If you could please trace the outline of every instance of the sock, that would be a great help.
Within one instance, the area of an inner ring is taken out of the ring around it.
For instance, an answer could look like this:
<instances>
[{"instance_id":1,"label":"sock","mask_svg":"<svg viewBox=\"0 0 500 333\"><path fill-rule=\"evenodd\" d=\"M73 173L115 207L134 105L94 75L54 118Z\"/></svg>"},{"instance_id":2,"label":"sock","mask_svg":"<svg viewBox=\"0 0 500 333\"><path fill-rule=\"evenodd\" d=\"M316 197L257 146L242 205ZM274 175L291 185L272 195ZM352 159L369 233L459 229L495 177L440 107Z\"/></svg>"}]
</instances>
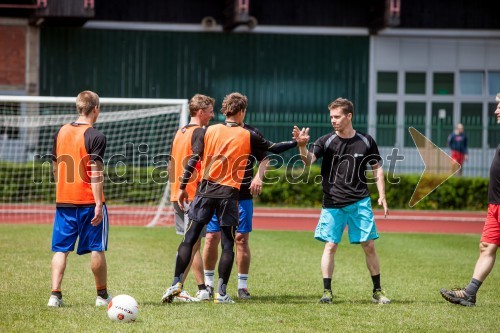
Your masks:
<instances>
[{"instance_id":1,"label":"sock","mask_svg":"<svg viewBox=\"0 0 500 333\"><path fill-rule=\"evenodd\" d=\"M176 285L176 284L181 282L182 281L183 273L182 273L178 276L174 277L172 284L172 286Z\"/></svg>"},{"instance_id":2,"label":"sock","mask_svg":"<svg viewBox=\"0 0 500 333\"><path fill-rule=\"evenodd\" d=\"M51 295L55 295L56 296L60 299L62 299L62 292L59 290L53 290L51 293Z\"/></svg>"},{"instance_id":3,"label":"sock","mask_svg":"<svg viewBox=\"0 0 500 333\"><path fill-rule=\"evenodd\" d=\"M380 280L380 274L372 276L371 276L373 284L373 292L382 290Z\"/></svg>"},{"instance_id":4,"label":"sock","mask_svg":"<svg viewBox=\"0 0 500 333\"><path fill-rule=\"evenodd\" d=\"M247 289L247 286L248 274L242 274L238 273L238 289Z\"/></svg>"},{"instance_id":5,"label":"sock","mask_svg":"<svg viewBox=\"0 0 500 333\"><path fill-rule=\"evenodd\" d=\"M477 293L482 283L483 282L473 278L472 278L470 282L466 287L465 289L465 293L471 296L475 296Z\"/></svg>"},{"instance_id":6,"label":"sock","mask_svg":"<svg viewBox=\"0 0 500 333\"><path fill-rule=\"evenodd\" d=\"M218 283L218 287L217 289L220 296L225 296L226 294L226 283L225 285L222 278L219 278Z\"/></svg>"},{"instance_id":7,"label":"sock","mask_svg":"<svg viewBox=\"0 0 500 333\"><path fill-rule=\"evenodd\" d=\"M103 299L107 299L109 296L107 292L107 290L106 286L102 286L104 287L97 287L97 295L103 298Z\"/></svg>"},{"instance_id":8,"label":"sock","mask_svg":"<svg viewBox=\"0 0 500 333\"><path fill-rule=\"evenodd\" d=\"M214 285L214 278L215 270L204 270L205 282L206 285L212 287L213 289Z\"/></svg>"},{"instance_id":9,"label":"sock","mask_svg":"<svg viewBox=\"0 0 500 333\"><path fill-rule=\"evenodd\" d=\"M330 278L323 278L324 289L329 290L331 290L331 283L332 279Z\"/></svg>"},{"instance_id":10,"label":"sock","mask_svg":"<svg viewBox=\"0 0 500 333\"><path fill-rule=\"evenodd\" d=\"M206 289L206 285L204 284L199 284L198 286L198 290L205 290Z\"/></svg>"}]
</instances>

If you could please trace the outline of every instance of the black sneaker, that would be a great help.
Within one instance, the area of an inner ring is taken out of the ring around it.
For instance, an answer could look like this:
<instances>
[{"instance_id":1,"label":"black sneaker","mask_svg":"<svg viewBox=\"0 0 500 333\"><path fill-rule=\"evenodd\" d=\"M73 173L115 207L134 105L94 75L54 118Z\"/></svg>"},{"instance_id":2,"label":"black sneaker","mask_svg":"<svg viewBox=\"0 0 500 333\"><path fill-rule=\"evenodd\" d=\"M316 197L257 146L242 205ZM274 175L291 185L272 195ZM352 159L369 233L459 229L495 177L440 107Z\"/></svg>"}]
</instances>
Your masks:
<instances>
[{"instance_id":1,"label":"black sneaker","mask_svg":"<svg viewBox=\"0 0 500 333\"><path fill-rule=\"evenodd\" d=\"M465 288L459 289L461 288L456 288L449 290L443 289L439 290L443 298L449 302L454 304L458 304L464 306L469 306L467 307L475 306L476 301L476 297L475 295L473 296L469 295L465 292Z\"/></svg>"},{"instance_id":2,"label":"black sneaker","mask_svg":"<svg viewBox=\"0 0 500 333\"><path fill-rule=\"evenodd\" d=\"M247 288L242 288L238 289L238 298L243 299L250 299L251 297L251 296Z\"/></svg>"},{"instance_id":3,"label":"black sneaker","mask_svg":"<svg viewBox=\"0 0 500 333\"><path fill-rule=\"evenodd\" d=\"M328 304L332 304L333 296L332 290L324 289L324 293L322 298L320 299L319 303Z\"/></svg>"},{"instance_id":4,"label":"black sneaker","mask_svg":"<svg viewBox=\"0 0 500 333\"><path fill-rule=\"evenodd\" d=\"M214 296L214 288L210 286L207 285L206 288L207 292L208 291L210 299L211 298L215 297Z\"/></svg>"}]
</instances>

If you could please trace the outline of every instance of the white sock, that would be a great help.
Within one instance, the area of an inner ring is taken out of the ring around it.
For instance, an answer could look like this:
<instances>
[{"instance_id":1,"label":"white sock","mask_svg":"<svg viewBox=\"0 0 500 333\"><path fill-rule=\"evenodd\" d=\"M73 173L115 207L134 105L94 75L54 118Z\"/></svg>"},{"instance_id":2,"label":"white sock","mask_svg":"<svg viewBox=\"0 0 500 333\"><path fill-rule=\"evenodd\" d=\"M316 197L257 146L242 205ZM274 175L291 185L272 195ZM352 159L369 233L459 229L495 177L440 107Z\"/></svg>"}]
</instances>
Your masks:
<instances>
[{"instance_id":1,"label":"white sock","mask_svg":"<svg viewBox=\"0 0 500 333\"><path fill-rule=\"evenodd\" d=\"M214 278L215 270L204 270L205 284L208 286L212 287L213 290L214 284Z\"/></svg>"},{"instance_id":2,"label":"white sock","mask_svg":"<svg viewBox=\"0 0 500 333\"><path fill-rule=\"evenodd\" d=\"M242 274L238 273L238 289L242 289L245 288L246 290L247 286L248 274Z\"/></svg>"}]
</instances>

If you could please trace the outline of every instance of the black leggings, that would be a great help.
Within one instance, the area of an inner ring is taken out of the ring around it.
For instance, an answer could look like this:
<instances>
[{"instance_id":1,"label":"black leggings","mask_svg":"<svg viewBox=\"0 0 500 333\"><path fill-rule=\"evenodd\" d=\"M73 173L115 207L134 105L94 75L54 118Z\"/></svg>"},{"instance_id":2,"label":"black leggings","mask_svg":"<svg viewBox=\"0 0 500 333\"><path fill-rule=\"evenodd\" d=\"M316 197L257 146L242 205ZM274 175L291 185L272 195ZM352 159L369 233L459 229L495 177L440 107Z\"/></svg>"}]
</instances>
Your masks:
<instances>
[{"instance_id":1,"label":"black leggings","mask_svg":"<svg viewBox=\"0 0 500 333\"><path fill-rule=\"evenodd\" d=\"M174 276L180 279L182 275L188 266L191 259L193 247L199 238L204 227L204 224L190 220L183 240L179 246L177 256ZM223 278L223 283L227 284L230 276L234 259L234 248L236 228L235 226L221 226L221 241L222 251L218 268L219 278Z\"/></svg>"}]
</instances>

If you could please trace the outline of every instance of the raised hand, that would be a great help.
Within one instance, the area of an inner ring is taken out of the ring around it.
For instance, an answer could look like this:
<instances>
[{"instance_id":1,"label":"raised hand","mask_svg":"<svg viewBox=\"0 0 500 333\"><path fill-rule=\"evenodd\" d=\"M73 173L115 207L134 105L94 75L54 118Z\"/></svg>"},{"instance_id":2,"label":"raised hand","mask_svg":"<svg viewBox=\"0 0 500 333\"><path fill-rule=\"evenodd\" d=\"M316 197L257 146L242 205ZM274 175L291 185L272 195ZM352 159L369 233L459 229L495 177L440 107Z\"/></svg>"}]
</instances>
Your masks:
<instances>
[{"instance_id":1,"label":"raised hand","mask_svg":"<svg viewBox=\"0 0 500 333\"><path fill-rule=\"evenodd\" d=\"M296 126L294 126L294 128L292 132L292 136L299 146L304 146L308 143L310 138L309 133L309 128L302 128L302 130L301 130Z\"/></svg>"}]
</instances>

